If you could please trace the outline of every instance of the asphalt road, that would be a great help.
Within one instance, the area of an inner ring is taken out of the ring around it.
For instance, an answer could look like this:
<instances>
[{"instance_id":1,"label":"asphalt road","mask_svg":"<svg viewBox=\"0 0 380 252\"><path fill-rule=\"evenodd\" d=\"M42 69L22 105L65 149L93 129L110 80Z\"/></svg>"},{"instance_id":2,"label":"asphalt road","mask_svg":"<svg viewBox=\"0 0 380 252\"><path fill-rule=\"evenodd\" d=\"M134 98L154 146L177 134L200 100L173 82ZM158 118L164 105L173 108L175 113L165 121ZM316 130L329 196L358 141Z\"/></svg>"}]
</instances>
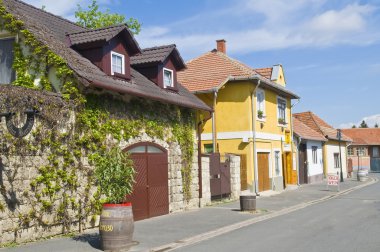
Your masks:
<instances>
[{"instance_id":1,"label":"asphalt road","mask_svg":"<svg viewBox=\"0 0 380 252\"><path fill-rule=\"evenodd\" d=\"M376 183L372 185L338 197L322 203L313 205L289 214L270 219L205 241L175 250L176 251L258 251L290 251L294 252L299 251L305 251L309 252L314 251L343 251L347 252L352 251L380 251L380 183ZM380 179L380 174L376 176Z\"/></svg>"}]
</instances>

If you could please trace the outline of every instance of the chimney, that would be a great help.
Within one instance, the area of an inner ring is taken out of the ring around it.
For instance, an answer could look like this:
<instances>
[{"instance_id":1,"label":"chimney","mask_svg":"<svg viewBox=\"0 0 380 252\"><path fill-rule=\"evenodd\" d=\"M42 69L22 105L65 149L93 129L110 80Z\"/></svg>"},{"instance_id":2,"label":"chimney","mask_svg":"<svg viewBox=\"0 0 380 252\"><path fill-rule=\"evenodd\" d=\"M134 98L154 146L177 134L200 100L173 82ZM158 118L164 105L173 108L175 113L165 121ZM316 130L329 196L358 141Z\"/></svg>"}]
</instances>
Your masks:
<instances>
[{"instance_id":1,"label":"chimney","mask_svg":"<svg viewBox=\"0 0 380 252\"><path fill-rule=\"evenodd\" d=\"M217 44L217 51L226 54L226 40L222 39L218 40L216 40Z\"/></svg>"}]
</instances>

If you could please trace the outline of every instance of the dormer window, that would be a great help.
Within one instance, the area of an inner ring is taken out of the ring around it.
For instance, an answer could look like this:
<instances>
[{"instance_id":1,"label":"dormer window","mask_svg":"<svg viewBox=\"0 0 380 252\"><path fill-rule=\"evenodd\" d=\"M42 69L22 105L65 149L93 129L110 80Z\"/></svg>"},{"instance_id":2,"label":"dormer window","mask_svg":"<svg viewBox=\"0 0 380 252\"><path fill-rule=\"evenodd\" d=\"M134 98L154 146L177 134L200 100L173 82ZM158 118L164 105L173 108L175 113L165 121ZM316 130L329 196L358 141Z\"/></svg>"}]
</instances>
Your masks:
<instances>
[{"instance_id":1,"label":"dormer window","mask_svg":"<svg viewBox=\"0 0 380 252\"><path fill-rule=\"evenodd\" d=\"M114 75L114 73L121 74L125 75L125 66L124 55L117 53L112 51L111 54L111 58L112 62L111 67L111 74Z\"/></svg>"},{"instance_id":2,"label":"dormer window","mask_svg":"<svg viewBox=\"0 0 380 252\"><path fill-rule=\"evenodd\" d=\"M165 68L163 70L164 79L163 77L164 87L164 88L173 87L174 87L173 74L173 70L172 70Z\"/></svg>"}]
</instances>

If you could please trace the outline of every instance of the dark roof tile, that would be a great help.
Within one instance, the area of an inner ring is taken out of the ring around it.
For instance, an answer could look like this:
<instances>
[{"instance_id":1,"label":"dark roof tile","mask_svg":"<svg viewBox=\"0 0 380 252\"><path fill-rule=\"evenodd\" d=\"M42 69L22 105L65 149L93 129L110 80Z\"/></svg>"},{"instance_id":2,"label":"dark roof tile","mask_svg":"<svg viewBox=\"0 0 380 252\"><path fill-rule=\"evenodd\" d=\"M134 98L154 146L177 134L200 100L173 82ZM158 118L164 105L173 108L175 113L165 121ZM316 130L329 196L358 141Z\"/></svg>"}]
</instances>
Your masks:
<instances>
[{"instance_id":1,"label":"dark roof tile","mask_svg":"<svg viewBox=\"0 0 380 252\"><path fill-rule=\"evenodd\" d=\"M83 85L90 86L101 87L105 89L114 90L121 93L125 93L163 102L191 108L195 108L209 111L212 109L188 91L179 85L179 92L175 93L161 88L133 69L132 70L132 80L128 81L114 78L105 74L97 67L73 49L68 46L66 34L71 34L88 30L60 17L51 14L17 0L2 0L5 6L7 11L20 20L24 22L24 26L40 41L47 46L55 53L63 58L74 72Z\"/></svg>"}]
</instances>

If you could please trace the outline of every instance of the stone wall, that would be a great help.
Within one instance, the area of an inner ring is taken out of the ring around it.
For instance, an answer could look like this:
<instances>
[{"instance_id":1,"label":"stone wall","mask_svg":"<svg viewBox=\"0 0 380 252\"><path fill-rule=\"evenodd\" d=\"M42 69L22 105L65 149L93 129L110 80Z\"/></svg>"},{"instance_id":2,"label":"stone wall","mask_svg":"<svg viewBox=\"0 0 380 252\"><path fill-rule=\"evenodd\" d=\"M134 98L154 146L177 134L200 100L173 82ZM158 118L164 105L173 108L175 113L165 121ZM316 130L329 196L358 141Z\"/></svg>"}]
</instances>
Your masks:
<instances>
[{"instance_id":1,"label":"stone wall","mask_svg":"<svg viewBox=\"0 0 380 252\"><path fill-rule=\"evenodd\" d=\"M49 147L22 155L10 154L2 150L4 142L0 142L0 244L11 242L25 242L70 231L76 231L94 227L98 224L98 217L92 214L84 217L80 220L76 217L81 210L90 207L90 200L85 201L85 195L94 195L97 187L92 186L88 189L88 184L93 185L93 181L89 181L88 173L92 172L94 168L88 163L88 159L85 154L77 162L78 167L76 175L79 182L74 192L65 196L74 202L68 204L68 208L62 209L70 220L57 219L57 213L64 198L64 193L68 193L64 188L51 199L45 198L47 202L52 202L51 212L47 211L41 200L45 197L40 191L33 189L32 182L40 176L40 169L48 163L49 155ZM195 141L191 172L192 178L190 186L191 197L188 201L184 199L182 178L183 158L179 144L168 137L163 139L149 136L143 130L138 136L127 141L121 140L119 145L122 149L139 142L153 142L168 150L168 158L169 212L176 212L199 207L200 203L199 197L197 146ZM9 136L4 122L0 122L0 138L5 141ZM29 141L33 136L38 124L38 120L32 132L25 138L20 140L21 144L29 145L34 142ZM62 132L71 132L72 126L75 120L75 115L71 123L66 122L69 131L62 127ZM62 164L62 158L57 166ZM86 187L90 192L86 194ZM208 173L207 166L204 171Z\"/></svg>"},{"instance_id":2,"label":"stone wall","mask_svg":"<svg viewBox=\"0 0 380 252\"><path fill-rule=\"evenodd\" d=\"M206 157L202 157L202 198L200 201L200 207L203 207L211 203L211 199L210 182L210 158L205 156Z\"/></svg>"},{"instance_id":3,"label":"stone wall","mask_svg":"<svg viewBox=\"0 0 380 252\"><path fill-rule=\"evenodd\" d=\"M239 199L239 198L241 191L240 171L240 156L231 154L228 154L228 155L230 162L230 169L231 179L230 177L231 185L231 199Z\"/></svg>"}]
</instances>

